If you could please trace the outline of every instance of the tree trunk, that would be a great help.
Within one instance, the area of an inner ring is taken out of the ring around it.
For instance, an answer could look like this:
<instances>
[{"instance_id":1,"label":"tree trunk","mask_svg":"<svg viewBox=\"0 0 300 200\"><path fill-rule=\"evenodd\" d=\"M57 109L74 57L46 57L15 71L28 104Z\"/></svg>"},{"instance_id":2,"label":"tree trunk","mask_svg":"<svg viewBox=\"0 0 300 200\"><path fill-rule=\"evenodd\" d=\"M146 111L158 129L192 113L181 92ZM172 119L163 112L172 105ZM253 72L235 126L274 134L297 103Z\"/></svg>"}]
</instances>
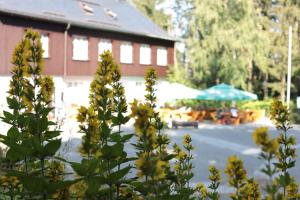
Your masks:
<instances>
[{"instance_id":1,"label":"tree trunk","mask_svg":"<svg viewBox=\"0 0 300 200\"><path fill-rule=\"evenodd\" d=\"M286 87L286 75L287 74L283 73L281 83L281 92L280 90L281 98L282 102L285 102L286 97L285 94L286 89L285 91Z\"/></svg>"},{"instance_id":2,"label":"tree trunk","mask_svg":"<svg viewBox=\"0 0 300 200\"><path fill-rule=\"evenodd\" d=\"M265 100L268 96L268 73L266 73L265 76L263 84L263 88L264 94L263 99Z\"/></svg>"},{"instance_id":3,"label":"tree trunk","mask_svg":"<svg viewBox=\"0 0 300 200\"><path fill-rule=\"evenodd\" d=\"M252 60L249 60L248 67L248 80L247 85L247 89L250 93L252 90L252 80L253 76L252 78L253 72L253 65Z\"/></svg>"}]
</instances>

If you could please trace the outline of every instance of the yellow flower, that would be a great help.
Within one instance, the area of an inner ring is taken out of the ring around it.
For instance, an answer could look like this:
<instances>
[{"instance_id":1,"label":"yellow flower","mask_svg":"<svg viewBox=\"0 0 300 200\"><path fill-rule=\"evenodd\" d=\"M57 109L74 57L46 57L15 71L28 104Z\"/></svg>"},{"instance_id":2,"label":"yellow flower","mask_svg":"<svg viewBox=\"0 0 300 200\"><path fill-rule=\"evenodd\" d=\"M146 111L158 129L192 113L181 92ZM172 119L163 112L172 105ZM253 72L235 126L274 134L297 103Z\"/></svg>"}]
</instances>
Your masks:
<instances>
[{"instance_id":1,"label":"yellow flower","mask_svg":"<svg viewBox=\"0 0 300 200\"><path fill-rule=\"evenodd\" d=\"M266 127L259 127L261 128L256 128L254 132L253 133L252 137L254 141L257 145L262 145L266 143L268 140L269 142L268 128Z\"/></svg>"},{"instance_id":2,"label":"yellow flower","mask_svg":"<svg viewBox=\"0 0 300 200\"><path fill-rule=\"evenodd\" d=\"M260 199L260 189L258 183L252 179L246 181L248 182L240 189L241 197L243 199Z\"/></svg>"},{"instance_id":3,"label":"yellow flower","mask_svg":"<svg viewBox=\"0 0 300 200\"><path fill-rule=\"evenodd\" d=\"M156 171L155 175L153 179L156 180L160 180L165 178L166 177L166 173L165 172L168 166L168 163L165 161L158 160L156 163Z\"/></svg>"},{"instance_id":4,"label":"yellow flower","mask_svg":"<svg viewBox=\"0 0 300 200\"><path fill-rule=\"evenodd\" d=\"M252 136L255 143L260 147L261 147L262 151L272 154L277 154L279 146L278 140L276 139L269 139L269 135L268 128L266 127L260 127L262 128L258 128L254 131Z\"/></svg>"},{"instance_id":5,"label":"yellow flower","mask_svg":"<svg viewBox=\"0 0 300 200\"><path fill-rule=\"evenodd\" d=\"M190 134L189 136L188 134L184 136L183 141L183 145L186 149L190 151L194 149L194 148L191 144L192 140Z\"/></svg>"},{"instance_id":6,"label":"yellow flower","mask_svg":"<svg viewBox=\"0 0 300 200\"><path fill-rule=\"evenodd\" d=\"M210 174L209 179L213 182L220 182L221 180L221 174L220 170L219 170L214 166L209 166L209 170Z\"/></svg>"},{"instance_id":7,"label":"yellow flower","mask_svg":"<svg viewBox=\"0 0 300 200\"><path fill-rule=\"evenodd\" d=\"M196 189L200 194L202 198L204 198L208 197L209 192L208 191L203 183L199 183L196 185Z\"/></svg>"},{"instance_id":8,"label":"yellow flower","mask_svg":"<svg viewBox=\"0 0 300 200\"><path fill-rule=\"evenodd\" d=\"M282 125L286 126L287 127L290 121L289 115L289 111L286 105L285 105L281 102L282 101L274 100L271 105L271 113L270 111L271 119L274 121L277 128L278 129L282 129Z\"/></svg>"},{"instance_id":9,"label":"yellow flower","mask_svg":"<svg viewBox=\"0 0 300 200\"><path fill-rule=\"evenodd\" d=\"M41 88L41 95L44 101L46 102L50 102L52 98L52 96L54 93L55 88L54 87L54 83L52 77L48 76L44 76L46 77L41 78L40 84Z\"/></svg>"},{"instance_id":10,"label":"yellow flower","mask_svg":"<svg viewBox=\"0 0 300 200\"><path fill-rule=\"evenodd\" d=\"M88 109L86 107L82 106L78 109L77 120L77 121L81 123L85 122L85 121L87 117Z\"/></svg>"},{"instance_id":11,"label":"yellow flower","mask_svg":"<svg viewBox=\"0 0 300 200\"><path fill-rule=\"evenodd\" d=\"M138 173L137 172L138 177L143 178L141 177L148 176L151 174L152 168L152 164L153 164L150 160L150 158L147 153L141 153L139 156L139 157L135 162Z\"/></svg>"},{"instance_id":12,"label":"yellow flower","mask_svg":"<svg viewBox=\"0 0 300 200\"><path fill-rule=\"evenodd\" d=\"M297 199L295 198L299 197L298 191L298 187L297 183L293 180L287 187L287 191L288 199Z\"/></svg>"},{"instance_id":13,"label":"yellow flower","mask_svg":"<svg viewBox=\"0 0 300 200\"><path fill-rule=\"evenodd\" d=\"M225 172L228 176L228 179L229 185L236 187L242 183L247 177L246 171L243 165L243 161L241 160L236 156L230 156L228 159L227 165L225 171Z\"/></svg>"}]
</instances>

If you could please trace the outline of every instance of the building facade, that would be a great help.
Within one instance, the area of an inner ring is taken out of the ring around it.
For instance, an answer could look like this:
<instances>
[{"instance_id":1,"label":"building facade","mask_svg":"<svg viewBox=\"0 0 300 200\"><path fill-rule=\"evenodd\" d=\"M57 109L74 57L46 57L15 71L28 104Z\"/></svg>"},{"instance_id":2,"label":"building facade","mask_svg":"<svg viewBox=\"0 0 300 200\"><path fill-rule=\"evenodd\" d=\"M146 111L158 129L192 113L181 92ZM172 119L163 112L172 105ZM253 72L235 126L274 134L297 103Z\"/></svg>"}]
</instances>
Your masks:
<instances>
[{"instance_id":1,"label":"building facade","mask_svg":"<svg viewBox=\"0 0 300 200\"><path fill-rule=\"evenodd\" d=\"M56 107L60 108L79 105L88 103L89 84L95 73L100 54L105 50L111 51L116 62L120 65L127 97L129 102L135 98L142 99L144 94L143 78L148 66L152 66L156 69L159 79L159 84L164 82L168 66L174 65L174 40L163 31L124 0L95 0L91 1L81 0L30 0L24 1L20 0L0 1L0 64L1 104L5 103L4 92L7 91L10 77L10 71L12 66L10 62L16 44L22 39L27 28L32 28L40 33L42 45L44 52L45 68L44 73L53 76L56 85L55 98Z\"/></svg>"}]
</instances>

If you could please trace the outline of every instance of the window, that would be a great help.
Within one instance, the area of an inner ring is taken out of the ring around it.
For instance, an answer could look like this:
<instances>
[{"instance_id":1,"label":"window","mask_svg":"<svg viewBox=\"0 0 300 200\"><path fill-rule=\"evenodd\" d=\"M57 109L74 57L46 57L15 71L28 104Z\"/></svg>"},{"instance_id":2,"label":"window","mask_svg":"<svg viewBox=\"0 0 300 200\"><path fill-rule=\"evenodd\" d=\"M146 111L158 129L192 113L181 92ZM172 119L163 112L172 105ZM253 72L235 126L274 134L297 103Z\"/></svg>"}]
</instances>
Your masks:
<instances>
[{"instance_id":1,"label":"window","mask_svg":"<svg viewBox=\"0 0 300 200\"><path fill-rule=\"evenodd\" d=\"M123 63L132 63L133 57L132 59L133 55L133 48L131 43L129 42L124 42L121 44L120 51L120 62Z\"/></svg>"},{"instance_id":2,"label":"window","mask_svg":"<svg viewBox=\"0 0 300 200\"><path fill-rule=\"evenodd\" d=\"M112 44L111 40L107 40L103 39L98 43L98 60L100 60L100 59L99 55L103 53L105 51L110 50L108 51L112 52Z\"/></svg>"},{"instance_id":3,"label":"window","mask_svg":"<svg viewBox=\"0 0 300 200\"><path fill-rule=\"evenodd\" d=\"M164 66L168 65L167 64L167 49L163 47L159 47L157 50L157 65Z\"/></svg>"},{"instance_id":4,"label":"window","mask_svg":"<svg viewBox=\"0 0 300 200\"><path fill-rule=\"evenodd\" d=\"M151 50L150 45L142 44L140 48L140 64L144 64L145 65L151 64Z\"/></svg>"},{"instance_id":5,"label":"window","mask_svg":"<svg viewBox=\"0 0 300 200\"><path fill-rule=\"evenodd\" d=\"M73 39L73 60L84 60L84 61L88 60L88 39L87 37L79 36L74 36Z\"/></svg>"},{"instance_id":6,"label":"window","mask_svg":"<svg viewBox=\"0 0 300 200\"><path fill-rule=\"evenodd\" d=\"M49 58L49 34L41 34L41 41L43 52L43 58Z\"/></svg>"},{"instance_id":7,"label":"window","mask_svg":"<svg viewBox=\"0 0 300 200\"><path fill-rule=\"evenodd\" d=\"M84 10L87 15L92 15L94 12L93 8L86 4L87 3L80 2L80 6L82 9L83 10Z\"/></svg>"}]
</instances>

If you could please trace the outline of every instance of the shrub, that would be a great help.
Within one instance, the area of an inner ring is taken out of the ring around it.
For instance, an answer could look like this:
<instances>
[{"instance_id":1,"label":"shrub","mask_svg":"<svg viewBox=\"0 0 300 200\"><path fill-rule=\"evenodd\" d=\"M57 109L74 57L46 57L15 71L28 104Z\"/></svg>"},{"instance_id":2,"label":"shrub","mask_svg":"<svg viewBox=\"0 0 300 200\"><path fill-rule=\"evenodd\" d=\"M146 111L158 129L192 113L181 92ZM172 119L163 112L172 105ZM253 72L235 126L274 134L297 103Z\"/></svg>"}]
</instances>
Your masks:
<instances>
[{"instance_id":1,"label":"shrub","mask_svg":"<svg viewBox=\"0 0 300 200\"><path fill-rule=\"evenodd\" d=\"M53 179L49 176L49 164L60 147L62 141L57 138L61 132L55 128L56 124L48 119L48 114L53 108L51 107L52 97L54 90L54 84L51 77L41 75L43 68L42 49L39 35L30 29L26 31L25 37L16 47L12 60L13 67L12 72L12 78L10 82L9 96L7 97L7 101L10 111L4 111L2 119L4 123L9 124L10 128L5 136L0 134L1 142L7 146L8 150L5 157L5 162L8 166L5 170L5 174L1 179L7 187L3 187L3 196L9 196L11 200L15 198L30 199L47 199L71 182L61 180Z\"/></svg>"}]
</instances>

